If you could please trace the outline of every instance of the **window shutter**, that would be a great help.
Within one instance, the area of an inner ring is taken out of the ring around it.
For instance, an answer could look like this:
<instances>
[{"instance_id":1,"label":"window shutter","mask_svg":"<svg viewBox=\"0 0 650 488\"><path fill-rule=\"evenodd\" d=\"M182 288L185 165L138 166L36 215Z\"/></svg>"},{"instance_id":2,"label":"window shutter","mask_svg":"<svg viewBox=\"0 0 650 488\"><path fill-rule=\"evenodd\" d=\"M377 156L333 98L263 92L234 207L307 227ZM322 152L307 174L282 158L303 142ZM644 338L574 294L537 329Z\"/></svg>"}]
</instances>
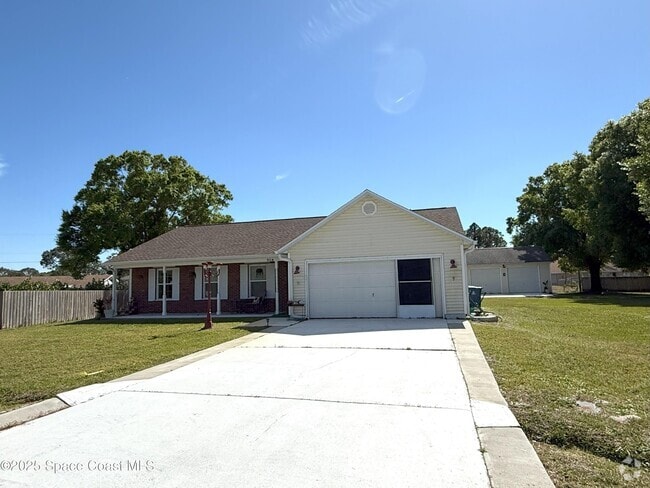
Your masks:
<instances>
[{"instance_id":1,"label":"window shutter","mask_svg":"<svg viewBox=\"0 0 650 488\"><path fill-rule=\"evenodd\" d=\"M194 281L194 299L198 301L203 299L203 293L202 289L203 285L203 272L202 267L195 267L194 270L196 277Z\"/></svg>"},{"instance_id":2,"label":"window shutter","mask_svg":"<svg viewBox=\"0 0 650 488\"><path fill-rule=\"evenodd\" d=\"M248 265L242 264L240 267L240 298L244 299L249 297L248 274Z\"/></svg>"},{"instance_id":3,"label":"window shutter","mask_svg":"<svg viewBox=\"0 0 650 488\"><path fill-rule=\"evenodd\" d=\"M228 299L228 266L223 264L220 268L219 285L219 289L220 299L224 300Z\"/></svg>"},{"instance_id":4,"label":"window shutter","mask_svg":"<svg viewBox=\"0 0 650 488\"><path fill-rule=\"evenodd\" d=\"M175 268L171 270L172 272L172 295L171 299L174 300L179 300L180 282L179 278L180 276L180 272L179 268Z\"/></svg>"},{"instance_id":5,"label":"window shutter","mask_svg":"<svg viewBox=\"0 0 650 488\"><path fill-rule=\"evenodd\" d=\"M269 263L271 264L267 264L267 270L266 277L267 275L266 292L266 298L274 298L275 294L275 267L274 263Z\"/></svg>"},{"instance_id":6,"label":"window shutter","mask_svg":"<svg viewBox=\"0 0 650 488\"><path fill-rule=\"evenodd\" d=\"M148 274L148 301L156 301L156 269L149 269Z\"/></svg>"}]
</instances>

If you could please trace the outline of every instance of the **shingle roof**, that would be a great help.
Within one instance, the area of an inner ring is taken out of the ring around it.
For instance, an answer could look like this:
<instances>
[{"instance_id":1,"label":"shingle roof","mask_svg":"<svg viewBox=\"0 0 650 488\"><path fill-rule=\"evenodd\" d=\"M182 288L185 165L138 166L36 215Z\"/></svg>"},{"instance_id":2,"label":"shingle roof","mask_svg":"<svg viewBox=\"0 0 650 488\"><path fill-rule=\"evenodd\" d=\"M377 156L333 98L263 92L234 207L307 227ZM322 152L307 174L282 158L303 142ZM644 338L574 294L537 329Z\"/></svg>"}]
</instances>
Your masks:
<instances>
[{"instance_id":1,"label":"shingle roof","mask_svg":"<svg viewBox=\"0 0 650 488\"><path fill-rule=\"evenodd\" d=\"M110 261L115 263L154 260L169 260L195 257L200 258L223 256L271 255L283 245L304 232L325 217L304 218L217 224L212 225L179 227L119 255Z\"/></svg>"},{"instance_id":2,"label":"shingle roof","mask_svg":"<svg viewBox=\"0 0 650 488\"><path fill-rule=\"evenodd\" d=\"M159 260L170 260L192 258L235 257L272 255L276 251L302 234L325 218L321 217L314 217L229 223L200 226L179 227L112 258L109 263L117 263ZM459 233L463 233L457 211L452 207L415 210L420 215Z\"/></svg>"},{"instance_id":3,"label":"shingle roof","mask_svg":"<svg viewBox=\"0 0 650 488\"><path fill-rule=\"evenodd\" d=\"M432 208L426 209L414 210L412 211L424 217L460 234L465 234L461 222L459 215L455 207L443 207L441 208Z\"/></svg>"},{"instance_id":4,"label":"shingle roof","mask_svg":"<svg viewBox=\"0 0 650 488\"><path fill-rule=\"evenodd\" d=\"M552 260L546 252L540 247L528 246L522 247L500 248L479 248L467 253L466 258L468 265L511 264L515 264L537 262L551 262Z\"/></svg>"}]
</instances>

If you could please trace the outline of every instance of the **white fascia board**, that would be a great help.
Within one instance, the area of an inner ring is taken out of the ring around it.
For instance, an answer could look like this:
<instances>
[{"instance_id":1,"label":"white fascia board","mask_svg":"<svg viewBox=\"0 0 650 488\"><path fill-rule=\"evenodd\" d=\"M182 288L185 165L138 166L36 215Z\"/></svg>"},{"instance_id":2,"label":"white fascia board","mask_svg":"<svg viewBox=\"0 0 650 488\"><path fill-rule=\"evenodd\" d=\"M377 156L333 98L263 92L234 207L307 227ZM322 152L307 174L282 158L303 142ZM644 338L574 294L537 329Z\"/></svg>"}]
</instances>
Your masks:
<instances>
[{"instance_id":1,"label":"white fascia board","mask_svg":"<svg viewBox=\"0 0 650 488\"><path fill-rule=\"evenodd\" d=\"M199 265L204 262L211 262L220 264L241 263L250 263L271 262L277 259L277 255L272 254L268 255L256 255L234 256L219 256L184 258L174 259L158 259L137 261L109 262L103 264L116 269L139 268L170 267L194 265Z\"/></svg>"},{"instance_id":2,"label":"white fascia board","mask_svg":"<svg viewBox=\"0 0 650 488\"><path fill-rule=\"evenodd\" d=\"M391 201L380 195L375 193L370 190L366 189L358 195L331 214L300 235L278 250L276 253L285 253L296 244L304 239L312 233L320 228L363 198L374 198L399 209L425 222L462 240L465 247L473 246L476 242L466 236L450 229L438 223L428 219L396 203Z\"/></svg>"}]
</instances>

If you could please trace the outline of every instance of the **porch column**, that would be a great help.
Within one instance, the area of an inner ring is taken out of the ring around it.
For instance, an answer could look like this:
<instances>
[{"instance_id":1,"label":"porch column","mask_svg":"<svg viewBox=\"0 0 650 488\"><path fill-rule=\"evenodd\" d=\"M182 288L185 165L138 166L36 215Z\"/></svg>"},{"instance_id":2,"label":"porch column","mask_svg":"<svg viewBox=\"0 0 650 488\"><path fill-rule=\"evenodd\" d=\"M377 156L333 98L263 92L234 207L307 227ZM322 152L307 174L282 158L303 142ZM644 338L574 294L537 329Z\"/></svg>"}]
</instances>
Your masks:
<instances>
[{"instance_id":1,"label":"porch column","mask_svg":"<svg viewBox=\"0 0 650 488\"><path fill-rule=\"evenodd\" d=\"M279 279L278 272L279 270L278 259L274 259L275 279L275 315L278 315L280 313L279 302Z\"/></svg>"},{"instance_id":2,"label":"porch column","mask_svg":"<svg viewBox=\"0 0 650 488\"><path fill-rule=\"evenodd\" d=\"M162 271L163 283L162 304L162 315L164 318L167 314L167 301L166 290L167 286L166 279L166 266L163 265Z\"/></svg>"},{"instance_id":3,"label":"porch column","mask_svg":"<svg viewBox=\"0 0 650 488\"><path fill-rule=\"evenodd\" d=\"M217 297L216 295L217 305L216 314L217 316L221 315L221 283L220 278L221 266L217 266Z\"/></svg>"},{"instance_id":4,"label":"porch column","mask_svg":"<svg viewBox=\"0 0 650 488\"><path fill-rule=\"evenodd\" d=\"M129 270L129 281L128 296L129 302L132 300L133 296L133 290L132 286L133 278L133 270L131 267Z\"/></svg>"},{"instance_id":5,"label":"porch column","mask_svg":"<svg viewBox=\"0 0 650 488\"><path fill-rule=\"evenodd\" d=\"M112 270L113 274L111 290L111 308L113 317L117 316L117 276L118 272L117 268L113 267Z\"/></svg>"}]
</instances>

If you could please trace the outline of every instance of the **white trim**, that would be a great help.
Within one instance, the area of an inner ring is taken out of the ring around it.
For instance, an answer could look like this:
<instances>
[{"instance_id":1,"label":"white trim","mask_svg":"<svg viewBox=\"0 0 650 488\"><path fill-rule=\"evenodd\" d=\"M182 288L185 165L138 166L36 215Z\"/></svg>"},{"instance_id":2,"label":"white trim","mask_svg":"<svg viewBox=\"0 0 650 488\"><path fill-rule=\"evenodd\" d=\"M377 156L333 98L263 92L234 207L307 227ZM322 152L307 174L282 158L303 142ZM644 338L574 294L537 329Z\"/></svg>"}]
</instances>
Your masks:
<instances>
[{"instance_id":1,"label":"white trim","mask_svg":"<svg viewBox=\"0 0 650 488\"><path fill-rule=\"evenodd\" d=\"M447 300L446 299L445 276L444 256L439 254L438 260L439 258L440 276L440 282L442 301L442 318L445 318L447 309L446 304ZM431 259L436 259L435 257Z\"/></svg>"},{"instance_id":2,"label":"white trim","mask_svg":"<svg viewBox=\"0 0 650 488\"><path fill-rule=\"evenodd\" d=\"M113 276L111 288L111 310L113 316L117 316L117 267L112 267Z\"/></svg>"},{"instance_id":3,"label":"white trim","mask_svg":"<svg viewBox=\"0 0 650 488\"><path fill-rule=\"evenodd\" d=\"M217 304L217 308L216 313L217 315L221 315L221 266L217 264L217 298L216 296Z\"/></svg>"},{"instance_id":4,"label":"white trim","mask_svg":"<svg viewBox=\"0 0 650 488\"><path fill-rule=\"evenodd\" d=\"M133 269L131 268L129 268L129 285L128 294L129 302L132 300L133 296Z\"/></svg>"},{"instance_id":5,"label":"white trim","mask_svg":"<svg viewBox=\"0 0 650 488\"><path fill-rule=\"evenodd\" d=\"M393 261L395 268L395 282L396 304L397 306L396 315L399 311L399 283L397 271L397 261L404 259L430 259L439 258L441 263L441 274L443 318L446 311L446 294L444 284L444 267L442 266L443 258L443 254L434 254L400 255L383 256L361 257L339 258L331 258L311 259L305 260L304 280L305 282L304 288L305 292L305 317L310 319L309 272L310 264L335 263L348 262L389 261ZM433 280L433 267L432 270L432 287L434 283ZM292 282L293 276L288 280ZM435 296L434 298L434 308L435 306ZM431 262L432 267L434 262Z\"/></svg>"},{"instance_id":6,"label":"white trim","mask_svg":"<svg viewBox=\"0 0 650 488\"><path fill-rule=\"evenodd\" d=\"M279 315L280 311L279 306L279 277L278 279L279 271L279 264L277 258L274 262L275 276L275 315Z\"/></svg>"},{"instance_id":7,"label":"white trim","mask_svg":"<svg viewBox=\"0 0 650 488\"><path fill-rule=\"evenodd\" d=\"M467 274L466 253L463 245L461 243L460 247L461 259L462 273L463 299L464 311L465 315L469 315L469 300L468 291Z\"/></svg>"},{"instance_id":8,"label":"white trim","mask_svg":"<svg viewBox=\"0 0 650 488\"><path fill-rule=\"evenodd\" d=\"M428 219L417 213L391 201L367 189L361 193L335 211L324 219L320 221L284 246L279 249L276 253L281 253L286 252L295 245L332 220L362 199L367 198L374 198L403 211L410 215L419 219L462 240L467 245L473 246L475 241L434 221Z\"/></svg>"},{"instance_id":9,"label":"white trim","mask_svg":"<svg viewBox=\"0 0 650 488\"><path fill-rule=\"evenodd\" d=\"M166 281L166 268L164 265L162 268L163 280L162 291L163 289L162 296L162 315L163 317L167 315L167 297L166 288L167 290ZM156 293L157 291L158 282L157 279L157 274L156 276ZM172 275L172 296L173 294L173 273Z\"/></svg>"},{"instance_id":10,"label":"white trim","mask_svg":"<svg viewBox=\"0 0 650 488\"><path fill-rule=\"evenodd\" d=\"M126 268L130 267L137 268L160 268L164 265L170 267L193 266L199 265L203 262L217 262L220 264L253 264L265 262L269 262L277 257L275 253L271 254L251 255L221 257L217 256L168 259L160 259L136 261L120 261L113 263L109 260L103 264L110 266L118 266L121 268Z\"/></svg>"}]
</instances>

